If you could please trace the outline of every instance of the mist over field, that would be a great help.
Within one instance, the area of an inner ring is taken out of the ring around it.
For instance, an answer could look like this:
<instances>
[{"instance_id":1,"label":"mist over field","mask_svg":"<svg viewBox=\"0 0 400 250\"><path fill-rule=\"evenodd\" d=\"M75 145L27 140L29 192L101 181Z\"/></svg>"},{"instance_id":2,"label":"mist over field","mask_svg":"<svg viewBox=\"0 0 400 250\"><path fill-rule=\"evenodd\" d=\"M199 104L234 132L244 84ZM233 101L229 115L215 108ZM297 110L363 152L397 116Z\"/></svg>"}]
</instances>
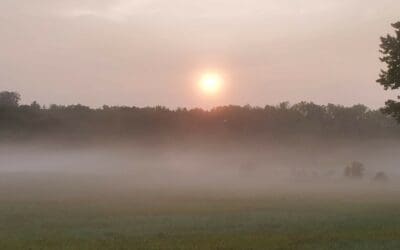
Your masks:
<instances>
[{"instance_id":1,"label":"mist over field","mask_svg":"<svg viewBox=\"0 0 400 250\"><path fill-rule=\"evenodd\" d=\"M16 190L9 190L8 195L17 197L26 191L33 191L38 188L52 192L59 187L62 191L62 195L70 196L111 192L128 194L132 192L132 200L136 191L151 190L174 194L199 191L212 195L216 191L233 193L238 192L246 196L264 193L276 192L280 189L295 191L304 188L305 193L309 187L315 188L308 191L343 191L352 192L351 185L356 190L361 187L370 188L396 185L400 177L398 165L400 158L400 142L375 140L351 141L347 140L326 142L313 140L306 143L278 142L259 144L237 144L195 143L143 145L127 142L98 145L77 145L33 142L27 144L13 143L0 145L0 170L3 181L1 190L8 190L9 178L15 178L16 182L11 184ZM344 168L352 161L360 161L366 166L363 179L355 180L345 177ZM376 173L384 171L389 177L388 183L377 183L373 179ZM351 186L343 188L343 184Z\"/></svg>"}]
</instances>

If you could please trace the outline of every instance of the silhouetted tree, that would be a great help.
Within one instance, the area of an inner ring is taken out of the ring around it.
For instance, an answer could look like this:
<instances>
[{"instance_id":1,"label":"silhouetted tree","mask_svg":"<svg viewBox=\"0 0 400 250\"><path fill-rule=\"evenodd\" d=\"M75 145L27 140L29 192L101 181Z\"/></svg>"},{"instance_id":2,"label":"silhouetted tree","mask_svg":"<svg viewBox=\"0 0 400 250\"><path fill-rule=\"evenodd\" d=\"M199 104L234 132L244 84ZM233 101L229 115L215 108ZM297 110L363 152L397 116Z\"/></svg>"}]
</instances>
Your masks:
<instances>
[{"instance_id":1,"label":"silhouetted tree","mask_svg":"<svg viewBox=\"0 0 400 250\"><path fill-rule=\"evenodd\" d=\"M40 110L41 108L41 106L35 101L31 103L30 108L33 110Z\"/></svg>"},{"instance_id":2,"label":"silhouetted tree","mask_svg":"<svg viewBox=\"0 0 400 250\"><path fill-rule=\"evenodd\" d=\"M395 23L391 25L395 30L396 35L394 36L389 34L384 37L381 37L380 51L383 56L379 59L387 65L387 69L381 71L379 78L377 81L379 83L383 86L385 90L389 89L394 90L400 88L400 22ZM383 110L384 113L391 115L397 119L400 123L400 103L394 100L389 100L386 102L386 106Z\"/></svg>"},{"instance_id":3,"label":"silhouetted tree","mask_svg":"<svg viewBox=\"0 0 400 250\"><path fill-rule=\"evenodd\" d=\"M0 107L17 107L19 104L20 98L20 94L16 92L2 91L4 92L0 92Z\"/></svg>"}]
</instances>

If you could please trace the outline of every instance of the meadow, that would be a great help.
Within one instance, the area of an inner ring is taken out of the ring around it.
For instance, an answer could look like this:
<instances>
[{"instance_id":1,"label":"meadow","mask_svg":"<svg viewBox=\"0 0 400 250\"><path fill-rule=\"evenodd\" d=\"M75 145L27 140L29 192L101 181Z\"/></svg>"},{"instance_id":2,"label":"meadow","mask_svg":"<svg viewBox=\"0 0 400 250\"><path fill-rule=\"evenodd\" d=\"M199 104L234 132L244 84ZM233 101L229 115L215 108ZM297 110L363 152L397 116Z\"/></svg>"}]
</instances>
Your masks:
<instances>
[{"instance_id":1,"label":"meadow","mask_svg":"<svg viewBox=\"0 0 400 250\"><path fill-rule=\"evenodd\" d=\"M0 176L0 249L185 249L400 249L400 202L398 198L400 190L395 184L358 183L344 184L335 186L320 184L301 184L288 187L236 188L232 187L215 189L208 187L185 189L165 188L161 189L135 188L125 185L120 187L113 177L50 173L30 173L24 172L3 172Z\"/></svg>"}]
</instances>

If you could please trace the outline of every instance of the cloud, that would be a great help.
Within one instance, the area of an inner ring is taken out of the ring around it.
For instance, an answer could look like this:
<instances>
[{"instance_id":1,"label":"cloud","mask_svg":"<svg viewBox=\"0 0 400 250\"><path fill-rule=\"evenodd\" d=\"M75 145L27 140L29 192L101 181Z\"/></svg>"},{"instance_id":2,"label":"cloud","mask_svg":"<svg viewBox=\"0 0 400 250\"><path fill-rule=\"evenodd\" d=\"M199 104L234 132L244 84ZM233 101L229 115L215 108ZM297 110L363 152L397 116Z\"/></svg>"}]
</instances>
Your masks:
<instances>
[{"instance_id":1,"label":"cloud","mask_svg":"<svg viewBox=\"0 0 400 250\"><path fill-rule=\"evenodd\" d=\"M351 5L359 0L342 1L334 0L326 0L322 1L310 0L282 0L278 1L274 0L267 0L263 1L257 0L248 0L245 5L242 0L208 0L198 1L176 0L165 1L157 0L120 0L116 1L109 1L105 4L93 3L87 1L72 8L64 12L67 16L76 17L88 16L118 21L124 20L137 14L146 14L153 12L159 15L167 15L172 18L177 16L192 17L225 18L249 17L262 14L264 15L283 16L310 14L317 13L322 14L326 12L332 12L340 8Z\"/></svg>"},{"instance_id":2,"label":"cloud","mask_svg":"<svg viewBox=\"0 0 400 250\"><path fill-rule=\"evenodd\" d=\"M105 5L94 4L91 6L82 6L74 7L68 10L62 12L64 16L73 18L80 17L91 17L105 19L112 21L122 21L126 20L131 17L140 12L143 8L149 1L143 0L137 0L133 1L125 0L121 0L119 1L115 1Z\"/></svg>"}]
</instances>

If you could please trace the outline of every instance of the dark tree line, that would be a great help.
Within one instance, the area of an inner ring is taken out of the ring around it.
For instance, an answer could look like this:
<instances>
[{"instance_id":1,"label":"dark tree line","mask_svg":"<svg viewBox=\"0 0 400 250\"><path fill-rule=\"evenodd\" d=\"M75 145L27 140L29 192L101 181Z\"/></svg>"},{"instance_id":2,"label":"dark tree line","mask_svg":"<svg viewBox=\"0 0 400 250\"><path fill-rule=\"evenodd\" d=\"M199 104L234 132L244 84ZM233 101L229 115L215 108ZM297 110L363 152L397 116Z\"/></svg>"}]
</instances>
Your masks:
<instances>
[{"instance_id":1,"label":"dark tree line","mask_svg":"<svg viewBox=\"0 0 400 250\"><path fill-rule=\"evenodd\" d=\"M253 140L276 139L291 137L299 138L305 136L327 138L359 138L363 139L389 137L393 138L399 135L400 129L396 124L395 120L377 110L371 110L363 105L357 105L350 107L330 104L326 105L319 105L308 102L303 102L292 105L286 102L276 106L255 107L249 106L229 106L217 107L211 110L178 108L174 110L159 106L142 108L121 106L115 107L106 106L96 109L81 105L52 105L45 108L34 102L30 105L19 105L20 95L13 92L0 92L0 138L14 137L47 136L79 137L112 137L132 139L141 137L164 138L176 138L197 136L202 138L233 139L249 138Z\"/></svg>"}]
</instances>

